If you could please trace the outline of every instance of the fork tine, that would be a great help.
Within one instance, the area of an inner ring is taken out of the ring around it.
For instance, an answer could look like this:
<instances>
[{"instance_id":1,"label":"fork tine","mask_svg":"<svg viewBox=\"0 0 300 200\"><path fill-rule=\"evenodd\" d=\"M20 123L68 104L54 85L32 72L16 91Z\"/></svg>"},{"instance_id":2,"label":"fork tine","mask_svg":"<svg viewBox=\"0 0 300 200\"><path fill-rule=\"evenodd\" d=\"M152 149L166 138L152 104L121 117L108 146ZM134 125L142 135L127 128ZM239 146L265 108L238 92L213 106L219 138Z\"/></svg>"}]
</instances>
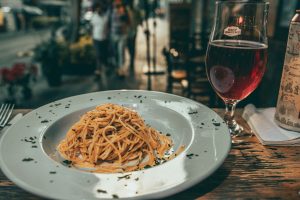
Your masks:
<instances>
[{"instance_id":1,"label":"fork tine","mask_svg":"<svg viewBox=\"0 0 300 200\"><path fill-rule=\"evenodd\" d=\"M14 106L14 104L6 104L6 107L5 105L3 111L4 109L4 111L1 116L0 119L0 127L4 127L8 120L13 110Z\"/></svg>"},{"instance_id":2,"label":"fork tine","mask_svg":"<svg viewBox=\"0 0 300 200\"><path fill-rule=\"evenodd\" d=\"M3 104L1 105L0 114L0 119L1 121L5 113L6 109L6 107L9 105L5 104Z\"/></svg>"},{"instance_id":3,"label":"fork tine","mask_svg":"<svg viewBox=\"0 0 300 200\"><path fill-rule=\"evenodd\" d=\"M9 119L11 115L14 108L14 104L11 104L11 105L7 114L6 118L3 123L2 125L5 126Z\"/></svg>"},{"instance_id":4,"label":"fork tine","mask_svg":"<svg viewBox=\"0 0 300 200\"><path fill-rule=\"evenodd\" d=\"M3 123L6 118L6 115L9 110L9 108L10 104L5 104L0 117L0 127L3 127Z\"/></svg>"}]
</instances>

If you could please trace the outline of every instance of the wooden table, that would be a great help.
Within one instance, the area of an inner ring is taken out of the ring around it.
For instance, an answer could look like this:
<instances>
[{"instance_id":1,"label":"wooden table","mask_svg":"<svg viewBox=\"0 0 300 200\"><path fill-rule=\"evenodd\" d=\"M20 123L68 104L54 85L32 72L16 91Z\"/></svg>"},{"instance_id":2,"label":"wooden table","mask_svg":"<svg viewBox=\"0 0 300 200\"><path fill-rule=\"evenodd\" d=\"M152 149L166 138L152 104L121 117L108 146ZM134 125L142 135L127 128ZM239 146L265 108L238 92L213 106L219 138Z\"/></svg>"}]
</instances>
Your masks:
<instances>
[{"instance_id":1,"label":"wooden table","mask_svg":"<svg viewBox=\"0 0 300 200\"><path fill-rule=\"evenodd\" d=\"M246 123L241 117L242 110L237 110L237 121L247 127L248 136L241 138L236 138L229 155L221 167L213 174L205 180L191 188L185 191L172 196L166 199L194 199L198 198L205 199L234 199L238 198L257 199L300 199L300 147L270 147L261 145L255 136L250 134L250 130ZM43 199L21 189L12 182L0 171L0 199ZM30 110L15 110L13 114L20 113L26 113ZM223 109L215 109L219 113L223 113Z\"/></svg>"}]
</instances>

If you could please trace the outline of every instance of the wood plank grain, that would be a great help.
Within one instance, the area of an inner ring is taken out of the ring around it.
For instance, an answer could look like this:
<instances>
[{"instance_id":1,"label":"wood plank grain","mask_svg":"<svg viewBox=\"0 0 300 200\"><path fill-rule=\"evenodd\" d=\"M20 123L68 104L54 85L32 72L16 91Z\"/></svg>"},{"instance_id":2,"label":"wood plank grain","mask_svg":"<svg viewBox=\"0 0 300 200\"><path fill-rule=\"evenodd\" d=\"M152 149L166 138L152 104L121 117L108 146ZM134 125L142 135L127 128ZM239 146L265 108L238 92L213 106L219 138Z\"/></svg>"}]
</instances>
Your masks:
<instances>
[{"instance_id":1,"label":"wood plank grain","mask_svg":"<svg viewBox=\"0 0 300 200\"><path fill-rule=\"evenodd\" d=\"M168 199L193 199L201 197L201 199L234 199L238 198L261 199L300 199L300 151L298 147L278 147L264 146L260 144L256 137L252 134L248 125L241 117L241 110L238 110L237 115L237 121L245 127L248 134L244 137L239 137L235 138L229 155L222 166L211 176L197 185L183 192L167 198ZM223 116L223 110L215 110L219 115Z\"/></svg>"},{"instance_id":2,"label":"wood plank grain","mask_svg":"<svg viewBox=\"0 0 300 200\"><path fill-rule=\"evenodd\" d=\"M165 199L195 199L199 198L204 199L238 199L242 198L257 199L300 199L300 147L280 147L264 146L260 144L256 137L252 134L248 125L241 117L241 110L237 110L237 121L246 127L247 136L234 138L232 148L227 158L223 164L216 172L200 183L189 189ZM0 199L31 199L35 200L42 199L21 189L13 183L0 171ZM224 109L217 109L216 112L222 116ZM30 110L17 110L14 114L19 112L26 113Z\"/></svg>"}]
</instances>

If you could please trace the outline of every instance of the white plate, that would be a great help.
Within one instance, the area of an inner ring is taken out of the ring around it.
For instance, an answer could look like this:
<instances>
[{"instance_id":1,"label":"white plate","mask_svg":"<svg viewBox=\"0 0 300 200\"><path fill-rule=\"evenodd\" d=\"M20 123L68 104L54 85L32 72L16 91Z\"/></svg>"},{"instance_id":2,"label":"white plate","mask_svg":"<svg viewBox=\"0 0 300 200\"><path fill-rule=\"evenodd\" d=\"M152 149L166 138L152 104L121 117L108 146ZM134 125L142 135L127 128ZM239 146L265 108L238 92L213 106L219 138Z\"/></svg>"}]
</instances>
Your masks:
<instances>
[{"instance_id":1,"label":"white plate","mask_svg":"<svg viewBox=\"0 0 300 200\"><path fill-rule=\"evenodd\" d=\"M215 112L203 105L182 97L164 93L145 91L123 91L109 91L80 95L60 100L41 107L27 114L4 134L0 142L0 165L5 175L22 188L35 194L45 197L59 199L72 199L123 198L161 198L181 191L194 185L213 173L224 161L231 147L231 140L228 128L224 122ZM59 141L64 137L67 130L75 121L79 120L80 115L100 104L110 102L130 107L138 111L148 124L165 133L170 133L175 145L175 150L182 145L186 146L185 151L172 160L160 165L144 170L121 174L120 173L110 174L90 173L66 166L58 157L55 148Z\"/></svg>"}]
</instances>

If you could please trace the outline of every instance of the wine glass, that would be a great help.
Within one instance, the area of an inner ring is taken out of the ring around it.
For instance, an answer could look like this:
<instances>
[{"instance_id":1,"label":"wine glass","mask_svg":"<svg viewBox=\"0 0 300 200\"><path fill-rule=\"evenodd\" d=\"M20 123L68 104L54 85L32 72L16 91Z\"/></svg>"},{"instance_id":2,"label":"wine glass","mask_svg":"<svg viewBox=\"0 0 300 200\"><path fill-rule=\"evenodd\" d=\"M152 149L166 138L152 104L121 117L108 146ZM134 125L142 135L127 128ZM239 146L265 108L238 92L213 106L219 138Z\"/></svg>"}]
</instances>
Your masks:
<instances>
[{"instance_id":1,"label":"wine glass","mask_svg":"<svg viewBox=\"0 0 300 200\"><path fill-rule=\"evenodd\" d=\"M206 59L206 72L209 80L214 90L222 99L225 102L226 108L224 119L227 124L232 135L238 135L242 133L243 129L234 119L234 114L237 103L245 98L254 91L260 82L265 71L267 60L267 48L268 48L266 28L269 2L228 1L217 1L214 19L214 23L207 50Z\"/></svg>"}]
</instances>

